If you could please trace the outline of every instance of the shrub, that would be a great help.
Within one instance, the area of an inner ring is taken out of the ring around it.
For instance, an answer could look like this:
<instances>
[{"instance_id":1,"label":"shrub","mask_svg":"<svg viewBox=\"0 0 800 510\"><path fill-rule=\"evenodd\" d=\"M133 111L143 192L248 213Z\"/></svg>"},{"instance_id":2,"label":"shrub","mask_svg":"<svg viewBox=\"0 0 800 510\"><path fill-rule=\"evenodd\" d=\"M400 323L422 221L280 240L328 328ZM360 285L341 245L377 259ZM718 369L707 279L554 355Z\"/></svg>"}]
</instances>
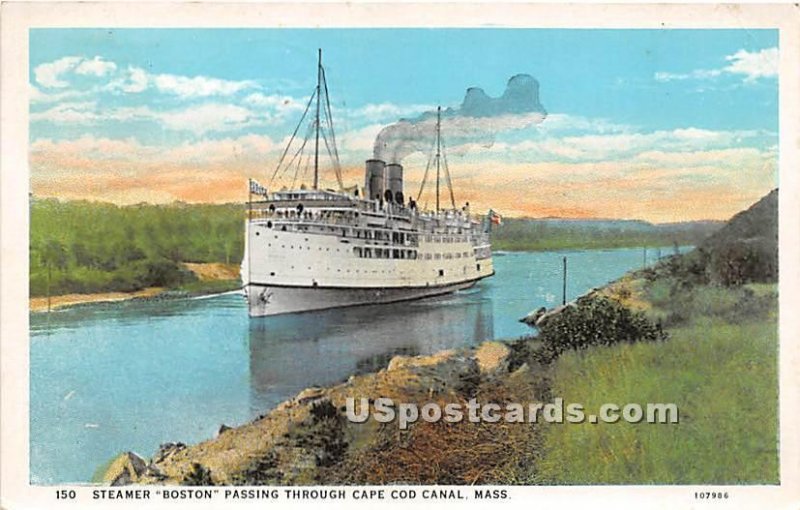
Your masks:
<instances>
[{"instance_id":1,"label":"shrub","mask_svg":"<svg viewBox=\"0 0 800 510\"><path fill-rule=\"evenodd\" d=\"M194 462L190 472L186 474L181 482L181 485L188 486L211 486L215 485L212 479L210 470L201 464Z\"/></svg>"},{"instance_id":2,"label":"shrub","mask_svg":"<svg viewBox=\"0 0 800 510\"><path fill-rule=\"evenodd\" d=\"M778 258L777 249L773 249L768 243L752 240L754 241L740 241L720 247L711 256L709 267L709 271L713 281L728 286L734 286L752 282L766 282L777 281L778 273Z\"/></svg>"},{"instance_id":3,"label":"shrub","mask_svg":"<svg viewBox=\"0 0 800 510\"><path fill-rule=\"evenodd\" d=\"M548 363L567 350L579 350L598 345L610 345L618 343L631 343L639 341L648 341L665 340L667 336L660 324L651 322L642 312L635 312L615 301L603 296L594 296L580 299L574 306L568 306L560 312L549 317L540 324L540 333L538 337L543 344L537 352L538 361Z\"/></svg>"}]
</instances>

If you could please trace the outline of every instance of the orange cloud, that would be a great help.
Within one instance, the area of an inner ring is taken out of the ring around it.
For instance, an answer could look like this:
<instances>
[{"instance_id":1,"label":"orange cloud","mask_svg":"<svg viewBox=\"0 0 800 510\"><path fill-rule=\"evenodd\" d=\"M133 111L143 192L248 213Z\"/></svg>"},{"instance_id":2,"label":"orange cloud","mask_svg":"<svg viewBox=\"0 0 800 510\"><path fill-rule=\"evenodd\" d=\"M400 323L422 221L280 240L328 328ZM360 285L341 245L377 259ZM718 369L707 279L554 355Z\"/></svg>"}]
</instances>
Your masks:
<instances>
[{"instance_id":1,"label":"orange cloud","mask_svg":"<svg viewBox=\"0 0 800 510\"><path fill-rule=\"evenodd\" d=\"M634 218L657 222L728 218L752 203L777 185L775 154L749 149L723 150L688 152L646 152L622 161L605 161L597 163L549 163L511 164L486 161L457 161L450 164L457 206L469 202L474 213L492 208L508 216L589 218ZM30 149L31 190L36 196L107 201L122 204L144 202L164 203L178 200L188 202L244 202L247 198L246 186L249 176L267 185L273 172L279 145L264 137L251 136L234 139L200 142L165 150L142 146L132 140L111 140L86 138L65 142L36 141ZM416 198L424 169L424 160L410 158L406 167L406 195ZM363 184L363 169L359 165L342 168L345 185ZM432 207L435 203L432 171L419 204ZM321 181L323 187L335 188L337 183L326 165ZM293 169L282 175L274 187L292 184ZM442 205L449 205L449 193L443 182L441 199ZM305 169L306 182L310 181L311 169Z\"/></svg>"}]
</instances>

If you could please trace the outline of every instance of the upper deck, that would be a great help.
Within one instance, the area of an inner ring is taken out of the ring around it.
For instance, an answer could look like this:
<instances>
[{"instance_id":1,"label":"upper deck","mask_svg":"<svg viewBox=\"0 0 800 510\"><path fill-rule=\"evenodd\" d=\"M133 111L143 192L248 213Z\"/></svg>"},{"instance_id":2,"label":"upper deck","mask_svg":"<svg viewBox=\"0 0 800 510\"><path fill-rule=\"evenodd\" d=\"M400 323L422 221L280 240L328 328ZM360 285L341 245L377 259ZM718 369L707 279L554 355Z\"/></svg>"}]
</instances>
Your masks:
<instances>
[{"instance_id":1,"label":"upper deck","mask_svg":"<svg viewBox=\"0 0 800 510\"><path fill-rule=\"evenodd\" d=\"M328 190L294 190L269 193L264 200L248 202L248 221L252 223L263 223L268 222L278 227L286 227L291 229L313 227L334 227L369 228L381 230L414 232L423 234L474 235L481 233L481 222L470 216L468 207L458 210L445 210L437 212L425 211L399 204L374 200L365 200L347 193Z\"/></svg>"}]
</instances>

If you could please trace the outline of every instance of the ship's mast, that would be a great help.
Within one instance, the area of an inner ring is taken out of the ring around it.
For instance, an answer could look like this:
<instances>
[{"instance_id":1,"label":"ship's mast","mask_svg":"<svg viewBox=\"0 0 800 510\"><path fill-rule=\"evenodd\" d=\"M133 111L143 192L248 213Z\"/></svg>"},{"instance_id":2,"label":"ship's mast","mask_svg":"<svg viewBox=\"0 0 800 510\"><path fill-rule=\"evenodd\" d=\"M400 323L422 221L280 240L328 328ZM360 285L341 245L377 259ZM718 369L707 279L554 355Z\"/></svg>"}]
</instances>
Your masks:
<instances>
[{"instance_id":1,"label":"ship's mast","mask_svg":"<svg viewBox=\"0 0 800 510\"><path fill-rule=\"evenodd\" d=\"M313 189L318 190L319 168L319 151L320 129L320 108L321 92L322 70L322 51L320 47L318 51L318 60L316 96L316 110L315 125L316 131L314 161L314 178Z\"/></svg>"},{"instance_id":2,"label":"ship's mast","mask_svg":"<svg viewBox=\"0 0 800 510\"><path fill-rule=\"evenodd\" d=\"M437 111L436 138L437 147L436 158L436 212L438 213L440 209L440 168L441 146L441 106L438 106Z\"/></svg>"}]
</instances>

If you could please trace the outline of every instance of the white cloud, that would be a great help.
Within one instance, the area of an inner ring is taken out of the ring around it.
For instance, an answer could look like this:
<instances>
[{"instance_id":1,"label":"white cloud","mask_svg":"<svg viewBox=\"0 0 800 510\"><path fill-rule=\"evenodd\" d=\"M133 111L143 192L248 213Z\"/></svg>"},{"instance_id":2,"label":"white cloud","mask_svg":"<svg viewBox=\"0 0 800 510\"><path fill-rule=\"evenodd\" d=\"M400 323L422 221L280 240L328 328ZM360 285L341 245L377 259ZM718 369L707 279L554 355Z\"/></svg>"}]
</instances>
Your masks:
<instances>
[{"instance_id":1,"label":"white cloud","mask_svg":"<svg viewBox=\"0 0 800 510\"><path fill-rule=\"evenodd\" d=\"M116 79L112 80L104 89L114 92L115 91L121 91L127 93L139 93L144 91L148 88L150 81L150 76L141 68L133 66L128 66L125 70L119 73Z\"/></svg>"},{"instance_id":2,"label":"white cloud","mask_svg":"<svg viewBox=\"0 0 800 510\"><path fill-rule=\"evenodd\" d=\"M243 103L256 108L267 109L282 115L304 110L306 105L306 100L301 101L293 97L284 95L276 94L268 95L260 92L255 92L243 98Z\"/></svg>"},{"instance_id":3,"label":"white cloud","mask_svg":"<svg viewBox=\"0 0 800 510\"><path fill-rule=\"evenodd\" d=\"M214 96L229 96L244 90L259 87L254 81L232 81L202 76L189 77L169 74L158 74L151 77L152 81L155 86L160 92L172 94L185 98L194 98Z\"/></svg>"},{"instance_id":4,"label":"white cloud","mask_svg":"<svg viewBox=\"0 0 800 510\"><path fill-rule=\"evenodd\" d=\"M102 91L138 93L153 87L160 92L186 99L204 98L214 96L231 96L242 91L261 88L256 82L251 80L234 81L205 76L197 76L191 77L172 74L152 74L139 67L131 66L121 69L116 63L97 56L90 59L78 56L67 56L51 62L40 64L34 68L35 83L47 88L66 88L71 85L70 76L78 75L109 79L104 85L86 91Z\"/></svg>"},{"instance_id":5,"label":"white cloud","mask_svg":"<svg viewBox=\"0 0 800 510\"><path fill-rule=\"evenodd\" d=\"M772 78L778 76L779 62L779 54L777 46L752 52L742 49L731 55L726 56L725 61L729 63L721 68L711 69L697 69L687 73L677 73L661 71L655 73L654 80L661 82L666 82L678 80L704 80L713 79L725 75L743 75L746 82L751 82L761 78Z\"/></svg>"},{"instance_id":6,"label":"white cloud","mask_svg":"<svg viewBox=\"0 0 800 510\"><path fill-rule=\"evenodd\" d=\"M752 130L717 131L689 127L670 130L660 130L647 133L633 132L606 134L593 133L567 136L549 136L513 143L498 143L489 148L482 148L474 145L453 147L450 151L454 154L464 154L471 150L475 153L472 159L511 158L515 160L534 161L587 162L616 161L642 153L661 151L681 153L730 148L740 146L745 141L765 134Z\"/></svg>"},{"instance_id":7,"label":"white cloud","mask_svg":"<svg viewBox=\"0 0 800 510\"><path fill-rule=\"evenodd\" d=\"M31 122L43 121L55 124L75 124L86 125L95 123L100 120L96 110L96 103L91 101L84 102L65 102L58 104L51 108L40 112L31 112L29 118Z\"/></svg>"},{"instance_id":8,"label":"white cloud","mask_svg":"<svg viewBox=\"0 0 800 510\"><path fill-rule=\"evenodd\" d=\"M549 113L542 123L537 128L540 132L549 133L556 133L574 131L588 131L598 133L609 133L628 132L632 131L635 127L625 124L615 123L603 118L589 118L577 115L556 113Z\"/></svg>"},{"instance_id":9,"label":"white cloud","mask_svg":"<svg viewBox=\"0 0 800 510\"><path fill-rule=\"evenodd\" d=\"M252 160L266 161L275 157L280 148L270 137L259 135L247 135L237 138L227 138L215 140L203 140L195 142L181 144L162 153L163 159L175 162L198 162L204 164L212 162L221 162L247 159Z\"/></svg>"},{"instance_id":10,"label":"white cloud","mask_svg":"<svg viewBox=\"0 0 800 510\"><path fill-rule=\"evenodd\" d=\"M37 83L45 87L52 88L66 88L70 83L60 78L66 73L72 70L82 61L82 57L68 56L59 59L55 61L38 65L34 69L34 76Z\"/></svg>"},{"instance_id":11,"label":"white cloud","mask_svg":"<svg viewBox=\"0 0 800 510\"><path fill-rule=\"evenodd\" d=\"M687 73L656 72L654 76L657 81L661 82L665 82L679 80L697 79L698 80L715 78L723 74L723 69L713 69L709 70L703 69L698 69Z\"/></svg>"},{"instance_id":12,"label":"white cloud","mask_svg":"<svg viewBox=\"0 0 800 510\"><path fill-rule=\"evenodd\" d=\"M31 143L30 150L31 154L77 158L106 159L123 159L138 158L147 153L154 155L160 152L157 148L150 148L143 146L134 138L118 139L111 139L104 137L95 137L91 135L85 135L76 139L64 140L40 139Z\"/></svg>"},{"instance_id":13,"label":"white cloud","mask_svg":"<svg viewBox=\"0 0 800 510\"><path fill-rule=\"evenodd\" d=\"M198 136L211 132L235 131L261 125L267 121L266 117L257 115L245 108L233 104L207 103L180 109L157 111L147 107L100 108L96 101L62 103L40 112L32 112L29 119L33 122L48 122L52 124L96 125L107 122L149 121L159 124L169 130L190 132Z\"/></svg>"},{"instance_id":14,"label":"white cloud","mask_svg":"<svg viewBox=\"0 0 800 510\"><path fill-rule=\"evenodd\" d=\"M762 78L776 77L778 75L779 63L779 58L778 47L762 49L761 51L755 52L749 52L745 50L741 50L725 59L730 63L725 69L726 72L745 75L745 80L750 81Z\"/></svg>"},{"instance_id":15,"label":"white cloud","mask_svg":"<svg viewBox=\"0 0 800 510\"><path fill-rule=\"evenodd\" d=\"M238 160L265 161L275 156L279 148L268 136L254 135L246 135L241 137L183 143L173 147L165 147L154 145L144 145L134 138L115 139L85 135L76 139L64 140L42 139L32 142L30 146L30 154L40 157L72 161L79 160L105 160L135 161L151 163L155 162L171 165L177 163L199 163L203 165L221 162L234 162Z\"/></svg>"},{"instance_id":16,"label":"white cloud","mask_svg":"<svg viewBox=\"0 0 800 510\"><path fill-rule=\"evenodd\" d=\"M264 120L254 115L250 110L233 104L207 103L197 106L193 106L185 109L154 113L154 116L168 129L191 132L197 135L201 135L210 132L232 131L239 130L263 124Z\"/></svg>"},{"instance_id":17,"label":"white cloud","mask_svg":"<svg viewBox=\"0 0 800 510\"><path fill-rule=\"evenodd\" d=\"M363 118L369 121L374 122L387 119L393 121L398 120L402 117L415 116L428 111L432 111L436 109L435 105L416 104L402 105L386 102L375 104L370 103L360 107L346 111L346 114L351 117Z\"/></svg>"},{"instance_id":18,"label":"white cloud","mask_svg":"<svg viewBox=\"0 0 800 510\"><path fill-rule=\"evenodd\" d=\"M93 75L98 77L102 77L115 71L117 67L115 63L104 60L101 56L96 56L90 60L83 59L75 68L75 73L83 75Z\"/></svg>"},{"instance_id":19,"label":"white cloud","mask_svg":"<svg viewBox=\"0 0 800 510\"><path fill-rule=\"evenodd\" d=\"M32 104L44 104L57 102L66 100L67 99L76 99L86 95L86 93L75 90L68 90L57 92L46 93L34 85L30 84L29 87L29 102Z\"/></svg>"},{"instance_id":20,"label":"white cloud","mask_svg":"<svg viewBox=\"0 0 800 510\"><path fill-rule=\"evenodd\" d=\"M385 126L382 124L372 124L358 129L347 131L337 137L340 147L342 153L352 152L362 159L366 159L372 155L375 140L378 134Z\"/></svg>"}]
</instances>

